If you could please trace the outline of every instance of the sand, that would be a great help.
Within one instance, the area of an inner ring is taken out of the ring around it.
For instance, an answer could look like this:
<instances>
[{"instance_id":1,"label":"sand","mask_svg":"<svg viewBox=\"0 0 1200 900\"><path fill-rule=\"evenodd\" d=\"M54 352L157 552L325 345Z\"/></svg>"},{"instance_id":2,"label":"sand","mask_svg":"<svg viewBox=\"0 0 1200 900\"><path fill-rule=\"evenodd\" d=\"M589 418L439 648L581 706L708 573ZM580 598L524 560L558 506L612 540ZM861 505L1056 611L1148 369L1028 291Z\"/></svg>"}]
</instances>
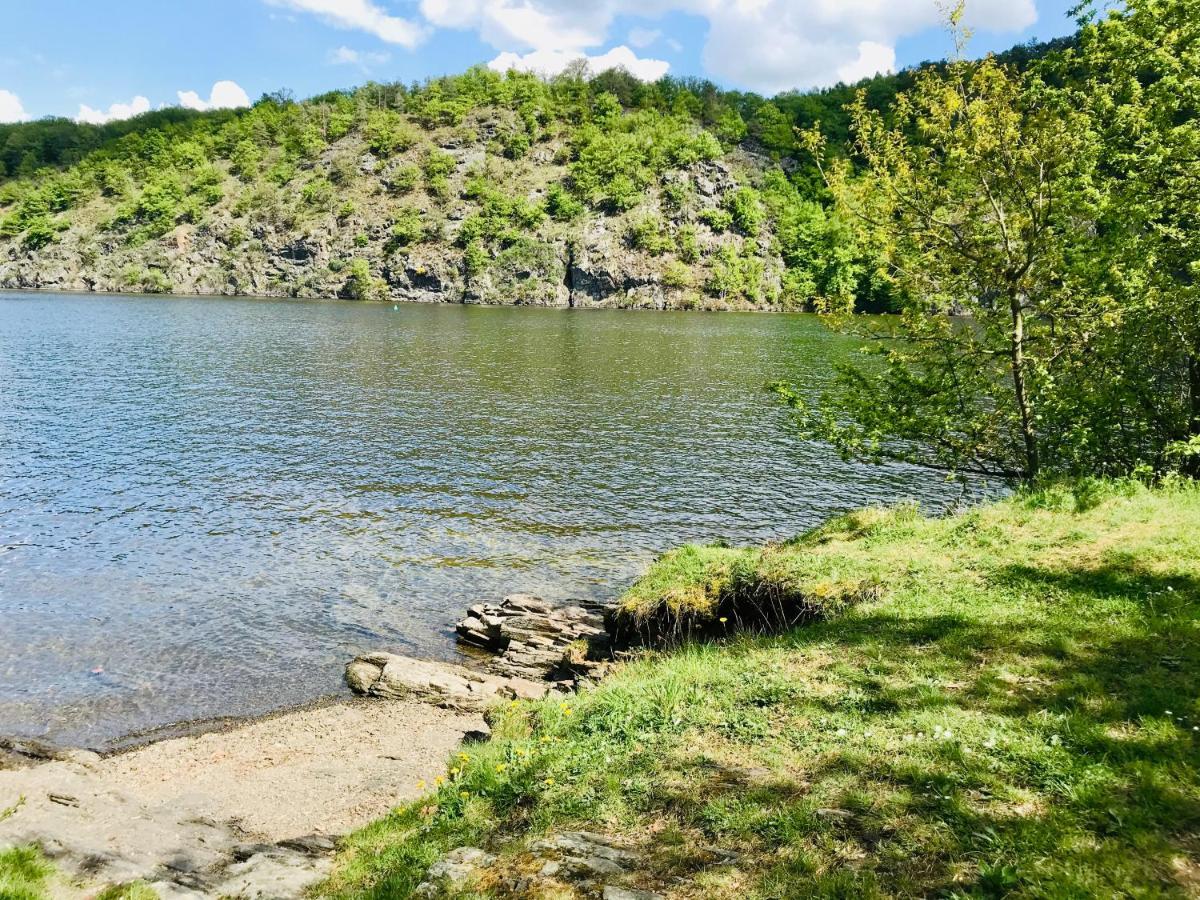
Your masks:
<instances>
[{"instance_id":1,"label":"sand","mask_svg":"<svg viewBox=\"0 0 1200 900\"><path fill-rule=\"evenodd\" d=\"M36 842L74 878L91 885L142 879L154 883L164 897L213 896L242 892L262 896L291 897L328 871L331 837L341 835L420 795L419 781L432 782L465 734L485 727L478 716L451 712L413 701L352 700L283 713L213 732L170 739L105 758L82 752L22 769L0 771L0 811L17 804L16 812L0 822L0 847Z\"/></svg>"}]
</instances>

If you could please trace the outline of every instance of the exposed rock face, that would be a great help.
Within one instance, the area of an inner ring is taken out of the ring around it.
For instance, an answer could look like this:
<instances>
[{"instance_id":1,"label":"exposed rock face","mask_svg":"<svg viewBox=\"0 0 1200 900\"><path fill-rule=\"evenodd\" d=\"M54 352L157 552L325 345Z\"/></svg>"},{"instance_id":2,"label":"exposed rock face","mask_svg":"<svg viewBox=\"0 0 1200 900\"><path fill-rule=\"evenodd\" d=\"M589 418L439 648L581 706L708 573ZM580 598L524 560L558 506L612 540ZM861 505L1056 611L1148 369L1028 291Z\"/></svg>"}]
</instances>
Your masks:
<instances>
[{"instance_id":1,"label":"exposed rock face","mask_svg":"<svg viewBox=\"0 0 1200 900\"><path fill-rule=\"evenodd\" d=\"M504 598L500 604L482 604L471 607L466 618L457 624L456 629L460 640L498 655L486 665L490 670L512 677L535 679L548 677L570 679L585 675L599 675L608 655L608 637L605 628L603 605L581 601L578 605L554 606L529 594L515 594Z\"/></svg>"},{"instance_id":2,"label":"exposed rock face","mask_svg":"<svg viewBox=\"0 0 1200 900\"><path fill-rule=\"evenodd\" d=\"M351 689L360 694L387 699L417 699L445 708L466 711L482 711L499 700L510 699L536 699L547 694L548 685L516 677L498 677L451 665L380 652L360 656L346 666L346 680Z\"/></svg>"},{"instance_id":3,"label":"exposed rock face","mask_svg":"<svg viewBox=\"0 0 1200 900\"><path fill-rule=\"evenodd\" d=\"M559 137L534 147L526 159L508 160L489 151L489 140L511 128L511 110L472 111L462 126L426 129L417 145L386 159L370 151L358 132L345 136L279 183L241 180L222 159L216 162L222 197L197 219L177 219L169 231L143 242L110 225L120 199L97 195L57 217L64 230L48 245L32 250L17 236L0 235L0 288L324 298L347 296L348 262L364 260L377 284L370 298L391 301L535 305L565 307L713 308L776 308L784 266L769 221L757 237L712 229L699 214L720 207L738 187L761 184L764 174L779 165L765 152L751 147L730 149L724 157L664 173L662 184L649 187L635 208L620 213L590 207L569 223L548 217L517 229L518 242L492 243L469 265L460 229L483 209L467 184L483 173L509 196L535 204L569 180L568 141ZM764 273L756 292L729 297L706 287L722 248L747 246ZM684 265L676 250L646 250L631 241L631 226L648 216L661 221L663 237L677 244L685 228L694 236L696 256ZM436 193L410 177L433 146L448 150L454 161L445 192ZM400 245L392 232L400 210L418 210L424 228L421 237ZM312 186L336 184L332 198L316 201L304 194ZM682 205L663 202L663 186L686 197ZM8 212L0 201L0 219ZM680 265L689 275L681 282Z\"/></svg>"},{"instance_id":4,"label":"exposed rock face","mask_svg":"<svg viewBox=\"0 0 1200 900\"><path fill-rule=\"evenodd\" d=\"M496 857L478 848L470 847L461 847L449 852L430 867L423 882L415 889L414 896L430 898L463 890L485 869L496 861Z\"/></svg>"},{"instance_id":5,"label":"exposed rock face","mask_svg":"<svg viewBox=\"0 0 1200 900\"><path fill-rule=\"evenodd\" d=\"M642 856L622 840L593 832L561 832L531 843L528 854L522 856L520 868L528 874L512 876L493 872L489 895L508 897L543 896L581 896L599 896L607 900L663 900L662 894L622 885L639 879L639 870L645 868ZM427 897L455 896L485 876L497 861L496 857L478 848L461 847L449 852L431 866L425 880L417 889L416 896Z\"/></svg>"}]
</instances>

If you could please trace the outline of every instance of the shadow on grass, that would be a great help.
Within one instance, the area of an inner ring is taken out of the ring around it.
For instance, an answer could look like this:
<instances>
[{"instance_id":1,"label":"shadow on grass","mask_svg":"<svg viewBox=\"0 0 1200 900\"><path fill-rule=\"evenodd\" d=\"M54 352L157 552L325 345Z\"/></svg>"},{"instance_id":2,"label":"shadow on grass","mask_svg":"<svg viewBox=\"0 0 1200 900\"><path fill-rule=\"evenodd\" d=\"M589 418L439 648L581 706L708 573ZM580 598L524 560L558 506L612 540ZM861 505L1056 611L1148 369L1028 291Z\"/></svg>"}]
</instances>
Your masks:
<instances>
[{"instance_id":1,"label":"shadow on grass","mask_svg":"<svg viewBox=\"0 0 1200 900\"><path fill-rule=\"evenodd\" d=\"M908 618L880 611L745 644L747 653L773 646L835 645L845 653L836 674L866 721L933 711L964 712L1006 738L990 753L948 742L913 753L847 748L803 760L802 779L705 761L677 763L676 788L664 789L657 802L712 841L741 841L773 861L760 873L758 888L771 897L871 896L876 893L940 896L1119 896L1132 884L1158 884L1161 896L1190 896L1195 886L1179 873L1196 869L1193 848L1200 825L1200 707L1196 700L1196 673L1200 668L1200 629L1196 628L1200 580L1190 575L1153 573L1132 565L1111 564L1088 569L1050 569L1021 564L994 571L992 581L1008 591L1045 601L1045 615L1025 624L944 613ZM807 704L830 715L847 711L845 695L806 697ZM938 687L912 677L915 668L945 676Z\"/></svg>"}]
</instances>

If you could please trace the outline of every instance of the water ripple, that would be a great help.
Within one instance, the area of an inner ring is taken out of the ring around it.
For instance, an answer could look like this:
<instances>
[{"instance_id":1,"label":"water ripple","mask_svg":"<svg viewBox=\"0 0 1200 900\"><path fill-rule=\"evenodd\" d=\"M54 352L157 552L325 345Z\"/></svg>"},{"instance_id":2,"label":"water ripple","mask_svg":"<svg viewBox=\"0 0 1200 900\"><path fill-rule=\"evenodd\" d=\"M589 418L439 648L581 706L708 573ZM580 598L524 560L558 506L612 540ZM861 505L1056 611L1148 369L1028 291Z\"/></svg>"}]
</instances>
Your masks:
<instances>
[{"instance_id":1,"label":"water ripple","mask_svg":"<svg viewBox=\"0 0 1200 900\"><path fill-rule=\"evenodd\" d=\"M656 553L685 540L755 541L783 537L848 507L915 496L937 509L959 492L905 467L863 468L788 439L762 384L784 376L818 387L849 348L807 316L703 315L364 305L231 299L102 298L5 294L0 306L0 732L99 745L132 730L189 718L258 712L336 690L348 655L378 645L447 658L455 653L447 628L469 602L523 589L553 597L613 597Z\"/></svg>"}]
</instances>

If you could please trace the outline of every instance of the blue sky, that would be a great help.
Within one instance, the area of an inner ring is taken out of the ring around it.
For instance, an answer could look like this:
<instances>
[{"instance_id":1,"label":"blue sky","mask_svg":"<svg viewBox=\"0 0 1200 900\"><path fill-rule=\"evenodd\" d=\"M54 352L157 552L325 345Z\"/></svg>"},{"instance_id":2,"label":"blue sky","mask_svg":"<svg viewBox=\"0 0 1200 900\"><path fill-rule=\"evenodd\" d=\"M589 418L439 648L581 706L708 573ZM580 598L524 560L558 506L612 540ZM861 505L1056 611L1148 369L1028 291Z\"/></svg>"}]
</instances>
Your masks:
<instances>
[{"instance_id":1,"label":"blue sky","mask_svg":"<svg viewBox=\"0 0 1200 900\"><path fill-rule=\"evenodd\" d=\"M166 0L37 0L0 0L0 16L7 39L0 41L0 120L51 115L102 119L173 103L235 105L281 87L302 97L371 79L408 81L461 70L477 62L551 72L573 57L590 56L595 69L616 61L649 78L661 73L706 76L725 86L771 93L790 87L805 89L946 55L950 43L937 24L936 0ZM1048 39L1074 30L1065 12L1073 0L968 0L968 17L976 22L972 53L1004 48L1031 38ZM215 83L226 83L212 96Z\"/></svg>"}]
</instances>

